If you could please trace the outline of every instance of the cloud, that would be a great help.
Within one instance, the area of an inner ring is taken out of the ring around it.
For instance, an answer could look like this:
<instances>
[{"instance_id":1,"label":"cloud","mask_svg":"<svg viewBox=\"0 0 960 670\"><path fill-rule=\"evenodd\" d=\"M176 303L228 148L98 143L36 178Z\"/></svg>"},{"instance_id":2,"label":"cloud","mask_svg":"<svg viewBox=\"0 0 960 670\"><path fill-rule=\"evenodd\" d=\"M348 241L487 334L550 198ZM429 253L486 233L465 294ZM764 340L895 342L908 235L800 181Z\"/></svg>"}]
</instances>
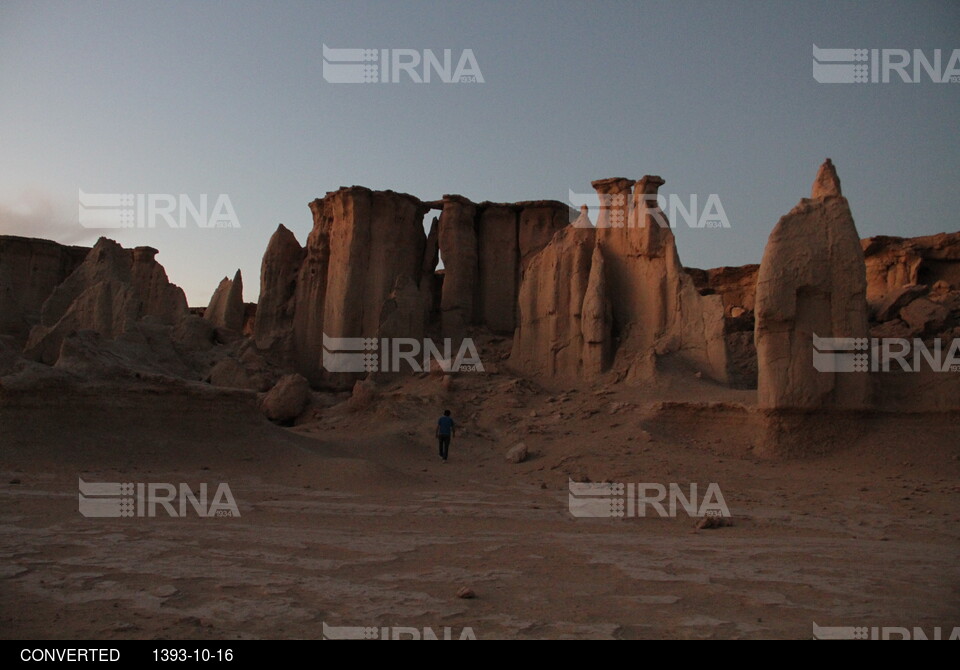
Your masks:
<instances>
[{"instance_id":1,"label":"cloud","mask_svg":"<svg viewBox=\"0 0 960 670\"><path fill-rule=\"evenodd\" d=\"M56 201L47 194L37 189L25 191L13 201L0 202L0 235L12 235L53 240L63 244L79 244L92 245L99 236L97 231L86 229L79 225L76 203L71 206Z\"/></svg>"}]
</instances>

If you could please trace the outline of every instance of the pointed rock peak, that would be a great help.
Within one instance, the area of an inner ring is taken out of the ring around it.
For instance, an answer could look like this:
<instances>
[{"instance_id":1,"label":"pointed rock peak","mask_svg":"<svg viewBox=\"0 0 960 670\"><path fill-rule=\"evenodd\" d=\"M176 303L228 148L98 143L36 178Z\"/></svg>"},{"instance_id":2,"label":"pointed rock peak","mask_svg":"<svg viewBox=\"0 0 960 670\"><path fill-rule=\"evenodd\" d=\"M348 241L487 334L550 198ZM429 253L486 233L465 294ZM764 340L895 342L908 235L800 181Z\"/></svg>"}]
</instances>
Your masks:
<instances>
[{"instance_id":1,"label":"pointed rock peak","mask_svg":"<svg viewBox=\"0 0 960 670\"><path fill-rule=\"evenodd\" d=\"M578 217L572 224L573 227L578 228L594 228L593 224L589 216L589 210L588 205L584 204L580 206L580 212Z\"/></svg>"},{"instance_id":2,"label":"pointed rock peak","mask_svg":"<svg viewBox=\"0 0 960 670\"><path fill-rule=\"evenodd\" d=\"M104 264L114 263L116 267L129 267L134 255L132 251L124 249L120 244L115 241L105 237L100 237L88 255L91 263Z\"/></svg>"},{"instance_id":3,"label":"pointed rock peak","mask_svg":"<svg viewBox=\"0 0 960 670\"><path fill-rule=\"evenodd\" d=\"M102 251L108 250L113 251L122 250L122 246L115 241L106 237L100 237L92 249Z\"/></svg>"},{"instance_id":4,"label":"pointed rock peak","mask_svg":"<svg viewBox=\"0 0 960 670\"><path fill-rule=\"evenodd\" d=\"M280 249L284 249L287 247L294 247L298 250L302 248L293 232L288 229L281 223L271 237L267 247L267 253L275 252Z\"/></svg>"},{"instance_id":5,"label":"pointed rock peak","mask_svg":"<svg viewBox=\"0 0 960 670\"><path fill-rule=\"evenodd\" d=\"M831 196L842 196L840 180L831 159L827 158L824 163L820 166L812 188L811 198L816 199Z\"/></svg>"},{"instance_id":6,"label":"pointed rock peak","mask_svg":"<svg viewBox=\"0 0 960 670\"><path fill-rule=\"evenodd\" d=\"M238 269L235 274L233 281L235 283L242 283L242 274L240 269Z\"/></svg>"},{"instance_id":7,"label":"pointed rock peak","mask_svg":"<svg viewBox=\"0 0 960 670\"><path fill-rule=\"evenodd\" d=\"M97 241L94 246L94 248L101 247L115 246L119 246L119 244L113 240L102 235Z\"/></svg>"}]
</instances>

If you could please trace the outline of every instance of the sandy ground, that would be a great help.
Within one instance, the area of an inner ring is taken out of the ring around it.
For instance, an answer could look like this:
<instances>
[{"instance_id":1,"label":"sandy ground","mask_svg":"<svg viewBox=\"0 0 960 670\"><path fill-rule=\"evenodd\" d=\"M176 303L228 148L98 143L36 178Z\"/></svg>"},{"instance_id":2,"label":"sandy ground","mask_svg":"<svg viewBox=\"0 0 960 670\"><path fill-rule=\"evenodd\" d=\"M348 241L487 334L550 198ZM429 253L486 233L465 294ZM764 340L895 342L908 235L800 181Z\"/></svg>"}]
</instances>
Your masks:
<instances>
[{"instance_id":1,"label":"sandy ground","mask_svg":"<svg viewBox=\"0 0 960 670\"><path fill-rule=\"evenodd\" d=\"M960 627L960 422L956 415L878 416L864 422L846 447L829 455L777 462L752 457L747 404L754 394L687 382L656 388L544 390L504 375L461 376L448 391L432 376L390 385L370 407L355 410L331 395L310 422L285 430L261 419L252 394L213 392L182 386L90 386L0 393L0 632L2 638L320 638L323 625L428 628L458 637L467 627L479 638L811 638L813 626ZM575 519L568 511L568 479L591 481L718 484L732 515L733 526L703 531L681 510L677 518ZM241 511L240 518L84 518L78 511L78 477L86 481L228 483ZM461 427L448 464L440 464L432 437L436 416L450 406ZM503 453L521 439L533 453L525 464L506 464ZM476 591L475 600L456 597L464 585Z\"/></svg>"}]
</instances>

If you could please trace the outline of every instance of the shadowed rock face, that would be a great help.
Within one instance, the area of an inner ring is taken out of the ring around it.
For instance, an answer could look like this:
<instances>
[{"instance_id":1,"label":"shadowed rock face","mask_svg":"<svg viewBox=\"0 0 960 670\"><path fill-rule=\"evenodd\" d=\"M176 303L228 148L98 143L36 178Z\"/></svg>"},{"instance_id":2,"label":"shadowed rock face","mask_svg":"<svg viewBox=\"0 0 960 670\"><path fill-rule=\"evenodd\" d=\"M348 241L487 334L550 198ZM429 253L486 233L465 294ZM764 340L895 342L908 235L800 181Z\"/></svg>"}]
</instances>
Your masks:
<instances>
[{"instance_id":1,"label":"shadowed rock face","mask_svg":"<svg viewBox=\"0 0 960 670\"><path fill-rule=\"evenodd\" d=\"M685 268L686 272L693 278L697 290L703 294L716 294L721 296L726 316L733 318L737 318L754 311L757 275L759 270L759 265L752 264L743 266L731 267L722 267L705 270L694 268Z\"/></svg>"},{"instance_id":2,"label":"shadowed rock face","mask_svg":"<svg viewBox=\"0 0 960 670\"><path fill-rule=\"evenodd\" d=\"M773 409L864 408L870 403L869 377L865 374L819 371L813 367L813 336L826 337L864 338L868 336L865 265L859 238L847 200L842 196L832 163L828 160L821 168L813 187L813 198L803 200L779 221L769 239L759 271L756 299L756 343L758 359L758 402L760 407Z\"/></svg>"},{"instance_id":3,"label":"shadowed rock face","mask_svg":"<svg viewBox=\"0 0 960 670\"><path fill-rule=\"evenodd\" d=\"M496 333L512 334L516 325L516 308L520 269L516 260L520 257L518 233L518 210L514 206L499 204L490 204L485 207L481 205L477 230L478 244L478 319Z\"/></svg>"},{"instance_id":4,"label":"shadowed rock face","mask_svg":"<svg viewBox=\"0 0 960 670\"><path fill-rule=\"evenodd\" d=\"M483 325L498 334L512 334L516 326L517 301L520 278L532 258L549 243L554 234L569 223L569 207L556 201L527 201L510 204L485 202L476 205L461 196L444 196L439 224L439 250L445 266L440 310L443 336L455 339L465 336L470 326Z\"/></svg>"},{"instance_id":5,"label":"shadowed rock face","mask_svg":"<svg viewBox=\"0 0 960 670\"><path fill-rule=\"evenodd\" d=\"M269 349L279 342L283 342L292 329L298 274L305 255L305 251L292 232L281 224L271 238L261 264L260 293L254 328L254 336L257 346L262 349Z\"/></svg>"},{"instance_id":6,"label":"shadowed rock face","mask_svg":"<svg viewBox=\"0 0 960 670\"><path fill-rule=\"evenodd\" d=\"M474 311L479 287L478 260L478 244L476 228L476 206L461 196L445 195L439 220L439 248L445 271L440 309L443 337L458 338L466 334L467 327L475 321Z\"/></svg>"},{"instance_id":7,"label":"shadowed rock face","mask_svg":"<svg viewBox=\"0 0 960 670\"><path fill-rule=\"evenodd\" d=\"M91 249L86 247L65 246L52 241L11 236L0 236L0 335L10 335L18 345L23 346L27 341L31 328L40 322L40 315L43 304L52 293L83 261Z\"/></svg>"},{"instance_id":8,"label":"shadowed rock face","mask_svg":"<svg viewBox=\"0 0 960 670\"><path fill-rule=\"evenodd\" d=\"M552 201L476 204L457 194L427 204L410 195L355 187L343 188L311 203L314 226L303 249L283 226L272 238L263 260L260 304L254 329L258 348L280 354L282 362L314 382L329 381L348 386L354 380L324 373L321 364L323 337L466 337L478 326L503 335L515 333L511 363L524 375L586 379L611 369L617 378L642 383L655 377L658 357L677 358L717 382L749 388L756 383L759 367L754 339L766 346L765 406L801 408L829 404L832 393L851 406L861 406L868 394L862 389L835 388L818 375L800 383L792 393L770 390L788 387L799 355L808 360L811 345L782 334L823 329L825 337L841 332L864 332L857 275L864 258L850 243L857 236L834 166L828 160L818 172L810 199L805 199L778 224L765 257L765 265L699 271L682 268L670 224L655 202L660 177L603 179L593 183L604 204L595 229L584 215L576 227L589 233L569 230L567 205ZM953 277L953 242L936 238L928 246L926 272L944 278L948 295ZM919 333L952 326L950 295L942 309L921 303L906 312ZM885 313L900 313L917 294L896 297ZM431 209L440 211L425 236L423 217ZM917 276L925 269L914 263L905 277ZM891 246L878 243L878 259ZM765 285L762 294L755 289L761 275ZM763 323L756 317L763 302Z\"/></svg>"},{"instance_id":9,"label":"shadowed rock face","mask_svg":"<svg viewBox=\"0 0 960 670\"><path fill-rule=\"evenodd\" d=\"M56 363L63 338L74 331L92 330L109 339L115 338L133 329L136 322L150 316L159 324L175 325L188 314L186 299L182 290L169 282L163 267L153 259L158 250L147 247L125 249L115 242L102 237L76 270L54 290L42 307L41 322L32 330L25 351L27 357L49 364Z\"/></svg>"}]
</instances>

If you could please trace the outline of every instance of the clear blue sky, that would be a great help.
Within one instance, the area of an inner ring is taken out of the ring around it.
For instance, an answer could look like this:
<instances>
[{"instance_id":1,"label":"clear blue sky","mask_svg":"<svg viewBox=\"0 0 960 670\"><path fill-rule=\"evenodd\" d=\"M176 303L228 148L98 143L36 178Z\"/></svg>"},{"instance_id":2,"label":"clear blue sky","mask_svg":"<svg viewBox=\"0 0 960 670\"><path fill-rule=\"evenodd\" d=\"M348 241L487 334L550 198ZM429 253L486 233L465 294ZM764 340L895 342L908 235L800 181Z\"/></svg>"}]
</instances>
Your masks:
<instances>
[{"instance_id":1,"label":"clear blue sky","mask_svg":"<svg viewBox=\"0 0 960 670\"><path fill-rule=\"evenodd\" d=\"M820 161L833 157L862 236L885 234L908 236L960 229L960 84L819 85L812 77L812 44L826 48L895 48L951 51L960 47L960 2L940 2L403 2L5 2L0 10L0 232L90 245L99 234L77 224L77 191L229 195L241 228L107 231L124 246L154 245L172 280L186 290L191 305L205 305L221 277L243 269L247 301L257 300L261 255L278 222L287 225L303 243L310 228L309 201L345 184L409 192L425 200L456 192L475 200L567 199L568 189L588 193L591 179L661 174L667 193L719 195L731 229L676 229L683 263L700 268L758 262L771 228L809 189ZM485 84L330 84L322 81L322 46L473 50Z\"/></svg>"}]
</instances>

